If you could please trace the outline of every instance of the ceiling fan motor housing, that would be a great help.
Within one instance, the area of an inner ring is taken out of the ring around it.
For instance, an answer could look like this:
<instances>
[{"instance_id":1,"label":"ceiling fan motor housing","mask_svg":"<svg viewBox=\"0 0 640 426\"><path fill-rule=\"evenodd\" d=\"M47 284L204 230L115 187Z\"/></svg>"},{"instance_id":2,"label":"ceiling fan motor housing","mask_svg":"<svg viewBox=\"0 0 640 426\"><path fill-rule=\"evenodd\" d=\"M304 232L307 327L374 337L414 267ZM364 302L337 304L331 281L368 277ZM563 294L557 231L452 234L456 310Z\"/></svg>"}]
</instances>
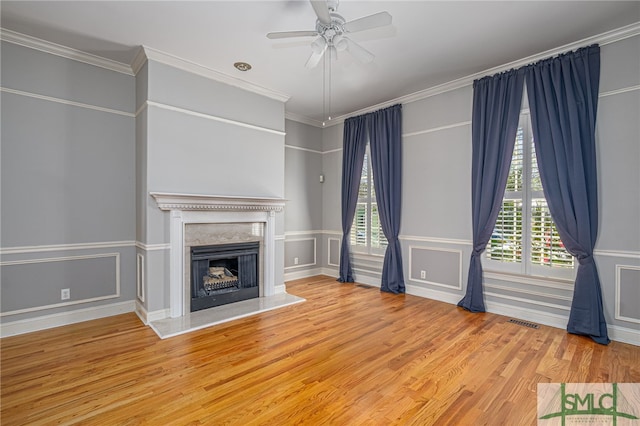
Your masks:
<instances>
[{"instance_id":1,"label":"ceiling fan motor housing","mask_svg":"<svg viewBox=\"0 0 640 426\"><path fill-rule=\"evenodd\" d=\"M333 46L340 50L346 49L346 42L342 36L346 32L343 26L346 21L342 16L335 12L330 12L331 22L327 25L323 24L320 20L316 20L316 30L321 37L325 40L328 46Z\"/></svg>"}]
</instances>

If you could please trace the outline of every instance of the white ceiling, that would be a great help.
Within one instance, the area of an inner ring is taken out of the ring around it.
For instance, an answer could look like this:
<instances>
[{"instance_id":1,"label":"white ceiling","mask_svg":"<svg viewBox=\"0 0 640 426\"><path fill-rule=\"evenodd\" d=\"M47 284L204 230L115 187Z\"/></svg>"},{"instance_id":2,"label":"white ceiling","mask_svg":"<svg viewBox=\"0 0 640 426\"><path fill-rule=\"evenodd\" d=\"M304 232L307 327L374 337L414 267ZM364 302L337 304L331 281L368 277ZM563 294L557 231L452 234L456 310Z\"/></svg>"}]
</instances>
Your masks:
<instances>
[{"instance_id":1,"label":"white ceiling","mask_svg":"<svg viewBox=\"0 0 640 426\"><path fill-rule=\"evenodd\" d=\"M286 112L320 122L328 106L323 104L323 65L311 70L303 67L310 53L311 38L268 40L264 34L274 31L314 30L316 16L307 0L261 1L1 1L1 27L130 65L142 45L288 96ZM376 55L373 63L362 65L343 52L331 66L331 115L337 117L423 90L640 21L640 1L366 1L342 0L337 11L348 21L381 11L388 11L393 17L392 26L350 34L351 38ZM250 63L254 69L243 73L232 67L237 60Z\"/></svg>"}]
</instances>

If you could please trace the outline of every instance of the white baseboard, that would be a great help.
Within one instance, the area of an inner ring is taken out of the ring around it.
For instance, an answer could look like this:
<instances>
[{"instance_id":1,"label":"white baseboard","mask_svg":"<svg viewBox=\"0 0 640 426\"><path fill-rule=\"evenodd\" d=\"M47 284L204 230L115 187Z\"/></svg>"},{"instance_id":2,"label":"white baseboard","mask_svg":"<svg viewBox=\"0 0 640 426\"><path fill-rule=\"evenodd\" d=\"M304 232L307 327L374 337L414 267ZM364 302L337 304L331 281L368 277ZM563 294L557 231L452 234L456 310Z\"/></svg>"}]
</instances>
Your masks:
<instances>
[{"instance_id":1,"label":"white baseboard","mask_svg":"<svg viewBox=\"0 0 640 426\"><path fill-rule=\"evenodd\" d=\"M286 292L286 286L283 282L283 284L277 285L274 286L274 295L287 293Z\"/></svg>"},{"instance_id":2,"label":"white baseboard","mask_svg":"<svg viewBox=\"0 0 640 426\"><path fill-rule=\"evenodd\" d=\"M516 307L497 302L489 301L485 301L485 305L487 312L493 313L518 319L562 329L565 329L568 321L568 316L564 316L521 307Z\"/></svg>"},{"instance_id":3,"label":"white baseboard","mask_svg":"<svg viewBox=\"0 0 640 426\"><path fill-rule=\"evenodd\" d=\"M148 318L148 314L146 310L139 300L136 300L135 303L135 311L134 311L142 322L146 325L150 324L149 323Z\"/></svg>"},{"instance_id":4,"label":"white baseboard","mask_svg":"<svg viewBox=\"0 0 640 426\"><path fill-rule=\"evenodd\" d=\"M81 309L0 324L0 337L7 337L111 316L129 312L135 312L144 324L170 317L170 309L165 309L149 312L137 301L127 301L101 306ZM564 330L568 321L568 317L494 302L486 302L487 312L516 318L558 328ZM413 295L456 305L460 299L459 295L408 284L406 286L407 294ZM620 342L640 346L640 330L612 325L608 325L609 339ZM330 276L337 276L337 271L330 268L317 268L312 270L296 272L296 277L287 277L288 280L310 277L320 274ZM360 276L356 282L380 288L380 280L374 277ZM285 284L275 287L276 294L287 292ZM301 277L302 272L307 273Z\"/></svg>"},{"instance_id":5,"label":"white baseboard","mask_svg":"<svg viewBox=\"0 0 640 426\"><path fill-rule=\"evenodd\" d=\"M168 318L170 317L170 309L168 308L150 312L148 312L140 302L140 301L136 299L135 312L141 320L145 325L149 325L150 322Z\"/></svg>"},{"instance_id":6,"label":"white baseboard","mask_svg":"<svg viewBox=\"0 0 640 426\"><path fill-rule=\"evenodd\" d=\"M285 274L285 282L300 279L308 278L317 276L322 275L337 278L339 275L337 268L325 267L316 268L302 271L294 272L296 273Z\"/></svg>"},{"instance_id":7,"label":"white baseboard","mask_svg":"<svg viewBox=\"0 0 640 426\"><path fill-rule=\"evenodd\" d=\"M46 315L28 319L6 322L0 324L0 337L7 337L37 331L73 324L77 323L136 311L136 306L135 301L126 301L105 305L81 309L54 314Z\"/></svg>"},{"instance_id":8,"label":"white baseboard","mask_svg":"<svg viewBox=\"0 0 640 426\"><path fill-rule=\"evenodd\" d=\"M165 308L167 309L163 309L147 313L147 320L150 322L170 317L170 308Z\"/></svg>"},{"instance_id":9,"label":"white baseboard","mask_svg":"<svg viewBox=\"0 0 640 426\"><path fill-rule=\"evenodd\" d=\"M494 302L486 302L487 312L508 316L561 329L566 330L569 317L520 307L513 307L505 304ZM612 325L608 325L607 330L610 339L619 342L640 346L640 330L636 330L624 327Z\"/></svg>"},{"instance_id":10,"label":"white baseboard","mask_svg":"<svg viewBox=\"0 0 640 426\"><path fill-rule=\"evenodd\" d=\"M297 271L292 272L288 272L284 274L284 280L285 282L294 280L299 279L320 275L322 274L322 268L314 268L312 269L308 269Z\"/></svg>"},{"instance_id":11,"label":"white baseboard","mask_svg":"<svg viewBox=\"0 0 640 426\"><path fill-rule=\"evenodd\" d=\"M320 268L322 276L323 275L338 278L339 274L339 269L336 267L323 267L321 268Z\"/></svg>"},{"instance_id":12,"label":"white baseboard","mask_svg":"<svg viewBox=\"0 0 640 426\"><path fill-rule=\"evenodd\" d=\"M409 284L405 284L407 294L413 295L421 297L439 301L456 305L461 298L459 295L442 291L415 285Z\"/></svg>"},{"instance_id":13,"label":"white baseboard","mask_svg":"<svg viewBox=\"0 0 640 426\"><path fill-rule=\"evenodd\" d=\"M370 286L380 288L381 286L381 280L379 276L371 276L360 274L359 273L357 277L355 280L356 283L364 284Z\"/></svg>"},{"instance_id":14,"label":"white baseboard","mask_svg":"<svg viewBox=\"0 0 640 426\"><path fill-rule=\"evenodd\" d=\"M624 327L616 326L612 325L608 325L607 327L609 338L612 340L637 346L640 346L640 330L636 330Z\"/></svg>"},{"instance_id":15,"label":"white baseboard","mask_svg":"<svg viewBox=\"0 0 640 426\"><path fill-rule=\"evenodd\" d=\"M568 322L568 316L553 314L520 307L515 307L500 303L487 301L485 304L487 312L532 322L565 330ZM462 297L458 295L408 284L407 283L406 288L407 294L413 295L456 305ZM607 325L608 335L611 340L638 346L640 346L640 330L633 329L614 325ZM359 280L357 281L365 284L374 285L379 287L379 284L363 282L367 280Z\"/></svg>"}]
</instances>

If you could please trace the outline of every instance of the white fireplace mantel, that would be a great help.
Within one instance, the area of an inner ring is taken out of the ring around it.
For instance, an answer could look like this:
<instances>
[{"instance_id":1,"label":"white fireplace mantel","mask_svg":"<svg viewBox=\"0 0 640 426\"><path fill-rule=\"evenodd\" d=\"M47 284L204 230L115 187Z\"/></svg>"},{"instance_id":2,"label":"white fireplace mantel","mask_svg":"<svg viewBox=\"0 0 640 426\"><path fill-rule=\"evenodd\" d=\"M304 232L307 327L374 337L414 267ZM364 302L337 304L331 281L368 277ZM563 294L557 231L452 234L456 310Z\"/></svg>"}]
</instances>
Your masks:
<instances>
[{"instance_id":1,"label":"white fireplace mantel","mask_svg":"<svg viewBox=\"0 0 640 426\"><path fill-rule=\"evenodd\" d=\"M279 198L256 197L207 195L191 194L169 193L150 192L150 195L155 199L158 206L161 210L168 211L172 210L193 211L204 210L227 211L257 211L278 212L283 210L286 200Z\"/></svg>"},{"instance_id":2,"label":"white fireplace mantel","mask_svg":"<svg viewBox=\"0 0 640 426\"><path fill-rule=\"evenodd\" d=\"M283 210L286 200L278 198L206 195L150 192L160 210L171 212L170 217L170 315L174 318L181 317L188 313L186 307L184 277L184 233L185 225L191 223L252 223L259 222L264 223L264 272L261 296L273 296L275 292L275 213Z\"/></svg>"}]
</instances>

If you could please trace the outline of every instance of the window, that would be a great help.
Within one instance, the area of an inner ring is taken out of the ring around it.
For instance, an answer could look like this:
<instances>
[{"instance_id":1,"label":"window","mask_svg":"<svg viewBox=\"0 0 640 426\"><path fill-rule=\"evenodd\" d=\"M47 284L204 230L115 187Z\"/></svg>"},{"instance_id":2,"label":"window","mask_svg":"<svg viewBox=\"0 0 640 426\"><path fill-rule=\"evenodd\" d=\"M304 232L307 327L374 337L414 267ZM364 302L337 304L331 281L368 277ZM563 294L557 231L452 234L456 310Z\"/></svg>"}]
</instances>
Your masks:
<instances>
[{"instance_id":1,"label":"window","mask_svg":"<svg viewBox=\"0 0 640 426\"><path fill-rule=\"evenodd\" d=\"M354 252L369 254L383 254L387 246L387 241L380 222L376 200L369 145L367 145L363 165L359 189L358 200L350 235L350 240L351 246Z\"/></svg>"},{"instance_id":2,"label":"window","mask_svg":"<svg viewBox=\"0 0 640 426\"><path fill-rule=\"evenodd\" d=\"M536 158L529 116L522 113L517 134L502 207L486 251L487 266L502 271L530 275L549 276L559 278L573 278L574 270L574 258L566 251L551 217L543 191Z\"/></svg>"}]
</instances>

